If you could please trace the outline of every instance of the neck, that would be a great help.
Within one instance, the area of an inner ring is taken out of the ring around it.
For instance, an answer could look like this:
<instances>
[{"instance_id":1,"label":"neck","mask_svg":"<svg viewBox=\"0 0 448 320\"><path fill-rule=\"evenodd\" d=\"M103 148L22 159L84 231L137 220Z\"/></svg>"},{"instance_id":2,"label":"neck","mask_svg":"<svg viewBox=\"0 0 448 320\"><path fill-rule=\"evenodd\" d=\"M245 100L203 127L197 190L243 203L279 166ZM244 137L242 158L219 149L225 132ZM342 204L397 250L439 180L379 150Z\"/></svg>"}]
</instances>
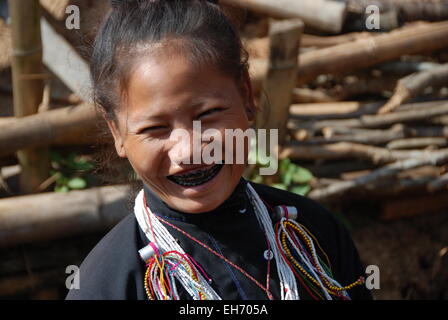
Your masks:
<instances>
[{"instance_id":1,"label":"neck","mask_svg":"<svg viewBox=\"0 0 448 320\"><path fill-rule=\"evenodd\" d=\"M143 186L147 201L147 204L153 213L159 216L175 220L186 221L192 222L205 219L212 218L230 211L237 210L243 210L247 207L248 201L246 193L246 187L247 181L242 177L230 196L214 210L198 213L189 213L178 210L172 208L162 200L160 198L145 182Z\"/></svg>"}]
</instances>

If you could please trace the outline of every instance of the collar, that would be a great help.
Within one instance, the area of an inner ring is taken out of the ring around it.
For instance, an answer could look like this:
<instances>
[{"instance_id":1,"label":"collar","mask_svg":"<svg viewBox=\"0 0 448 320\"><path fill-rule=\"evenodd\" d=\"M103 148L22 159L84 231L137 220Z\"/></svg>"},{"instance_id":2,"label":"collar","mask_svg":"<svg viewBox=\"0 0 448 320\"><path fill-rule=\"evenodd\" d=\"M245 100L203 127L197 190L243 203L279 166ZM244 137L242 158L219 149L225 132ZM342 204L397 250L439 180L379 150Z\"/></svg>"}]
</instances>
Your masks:
<instances>
[{"instance_id":1,"label":"collar","mask_svg":"<svg viewBox=\"0 0 448 320\"><path fill-rule=\"evenodd\" d=\"M201 213L186 213L172 208L162 201L146 183L143 184L143 188L145 193L147 205L148 205L153 213L163 218L185 222L195 223L202 222L212 221L218 218L225 218L229 212L237 212L240 210L246 210L249 206L249 200L246 193L246 187L247 181L242 177L232 193L223 203L213 210Z\"/></svg>"}]
</instances>

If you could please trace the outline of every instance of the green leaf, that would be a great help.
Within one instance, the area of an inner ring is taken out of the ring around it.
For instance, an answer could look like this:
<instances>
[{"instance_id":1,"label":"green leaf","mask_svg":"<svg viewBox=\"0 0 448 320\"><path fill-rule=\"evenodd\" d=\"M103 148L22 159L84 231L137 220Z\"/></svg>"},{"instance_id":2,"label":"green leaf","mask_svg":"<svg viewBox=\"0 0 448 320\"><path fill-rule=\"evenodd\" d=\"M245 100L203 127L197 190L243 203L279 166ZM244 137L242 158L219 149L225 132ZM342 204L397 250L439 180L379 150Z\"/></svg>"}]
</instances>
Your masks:
<instances>
[{"instance_id":1,"label":"green leaf","mask_svg":"<svg viewBox=\"0 0 448 320\"><path fill-rule=\"evenodd\" d=\"M280 161L279 170L280 175L281 175L285 174L287 170L291 163L291 160L289 158L285 158Z\"/></svg>"},{"instance_id":2,"label":"green leaf","mask_svg":"<svg viewBox=\"0 0 448 320\"><path fill-rule=\"evenodd\" d=\"M65 175L60 172L59 173L59 174L56 181L57 184L63 186L61 185L65 185L67 184L69 179Z\"/></svg>"},{"instance_id":3,"label":"green leaf","mask_svg":"<svg viewBox=\"0 0 448 320\"><path fill-rule=\"evenodd\" d=\"M284 190L287 190L287 188L284 184L280 183L274 183L276 184L272 184L272 187Z\"/></svg>"},{"instance_id":4,"label":"green leaf","mask_svg":"<svg viewBox=\"0 0 448 320\"><path fill-rule=\"evenodd\" d=\"M292 187L290 191L297 194L304 196L310 191L311 187L309 185L303 184L304 185L299 185Z\"/></svg>"},{"instance_id":5,"label":"green leaf","mask_svg":"<svg viewBox=\"0 0 448 320\"><path fill-rule=\"evenodd\" d=\"M69 188L65 185L61 185L63 186L56 186L54 191L57 192L61 193L65 193L69 191Z\"/></svg>"},{"instance_id":6,"label":"green leaf","mask_svg":"<svg viewBox=\"0 0 448 320\"><path fill-rule=\"evenodd\" d=\"M294 165L292 164L290 164L286 170L286 171L282 176L282 180L285 185L288 186L290 185L294 174L295 174L296 169Z\"/></svg>"},{"instance_id":7,"label":"green leaf","mask_svg":"<svg viewBox=\"0 0 448 320\"><path fill-rule=\"evenodd\" d=\"M292 176L292 180L294 183L303 184L304 184L310 181L313 177L312 173L308 170L302 167L298 166L296 166L294 174Z\"/></svg>"},{"instance_id":8,"label":"green leaf","mask_svg":"<svg viewBox=\"0 0 448 320\"><path fill-rule=\"evenodd\" d=\"M74 167L78 170L83 170L87 171L88 170L92 170L94 167L93 163L91 163L87 157L83 156L79 156L74 159Z\"/></svg>"},{"instance_id":9,"label":"green leaf","mask_svg":"<svg viewBox=\"0 0 448 320\"><path fill-rule=\"evenodd\" d=\"M79 177L75 177L75 178L70 179L67 184L67 186L71 189L82 189L86 188L87 184L85 180L85 179Z\"/></svg>"}]
</instances>

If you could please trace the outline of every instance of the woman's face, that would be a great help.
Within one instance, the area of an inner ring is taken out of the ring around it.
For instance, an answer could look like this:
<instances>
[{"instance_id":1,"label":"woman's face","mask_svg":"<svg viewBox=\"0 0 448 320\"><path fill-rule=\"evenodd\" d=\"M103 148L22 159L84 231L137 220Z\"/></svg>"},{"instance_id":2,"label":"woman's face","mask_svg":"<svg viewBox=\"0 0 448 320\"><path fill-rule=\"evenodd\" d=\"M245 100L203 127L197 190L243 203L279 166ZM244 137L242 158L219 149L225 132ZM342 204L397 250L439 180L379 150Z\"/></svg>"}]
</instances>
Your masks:
<instances>
[{"instance_id":1,"label":"woman's face","mask_svg":"<svg viewBox=\"0 0 448 320\"><path fill-rule=\"evenodd\" d=\"M229 197L239 181L244 169L245 164L226 163L222 166L193 161L193 138L182 141L173 138L174 129L183 129L193 137L193 121L200 121L202 131L212 128L218 130L221 134L223 148L225 144L224 129L248 129L253 121L254 110L249 78L244 83L247 94L243 97L233 78L227 76L213 68L204 66L200 68L179 54L166 59L150 57L143 58L131 74L126 93L126 101L117 112L118 126L112 121L107 121L114 137L116 150L120 157L127 157L135 171L152 190L170 207L184 212L195 213L213 210ZM201 142L196 150L201 152L210 142ZM192 164L185 164L185 159L180 159L178 154L186 155ZM223 150L223 159L229 150ZM248 156L246 148L244 158Z\"/></svg>"}]
</instances>

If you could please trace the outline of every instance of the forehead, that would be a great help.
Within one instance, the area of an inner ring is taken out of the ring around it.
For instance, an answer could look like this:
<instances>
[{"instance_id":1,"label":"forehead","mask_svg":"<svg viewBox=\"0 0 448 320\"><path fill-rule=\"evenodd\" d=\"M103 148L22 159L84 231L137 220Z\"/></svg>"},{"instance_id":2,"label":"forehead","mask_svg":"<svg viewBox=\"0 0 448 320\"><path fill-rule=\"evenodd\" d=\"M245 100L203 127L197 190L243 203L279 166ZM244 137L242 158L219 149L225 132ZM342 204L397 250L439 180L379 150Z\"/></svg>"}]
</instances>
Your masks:
<instances>
[{"instance_id":1,"label":"forehead","mask_svg":"<svg viewBox=\"0 0 448 320\"><path fill-rule=\"evenodd\" d=\"M205 65L201 66L180 55L165 57L159 55L155 57L148 56L141 59L134 69L130 76L127 91L127 107L130 120L134 117L150 116L182 111L189 106L215 101L225 103L233 103L241 98L234 79L222 73L215 68Z\"/></svg>"}]
</instances>

